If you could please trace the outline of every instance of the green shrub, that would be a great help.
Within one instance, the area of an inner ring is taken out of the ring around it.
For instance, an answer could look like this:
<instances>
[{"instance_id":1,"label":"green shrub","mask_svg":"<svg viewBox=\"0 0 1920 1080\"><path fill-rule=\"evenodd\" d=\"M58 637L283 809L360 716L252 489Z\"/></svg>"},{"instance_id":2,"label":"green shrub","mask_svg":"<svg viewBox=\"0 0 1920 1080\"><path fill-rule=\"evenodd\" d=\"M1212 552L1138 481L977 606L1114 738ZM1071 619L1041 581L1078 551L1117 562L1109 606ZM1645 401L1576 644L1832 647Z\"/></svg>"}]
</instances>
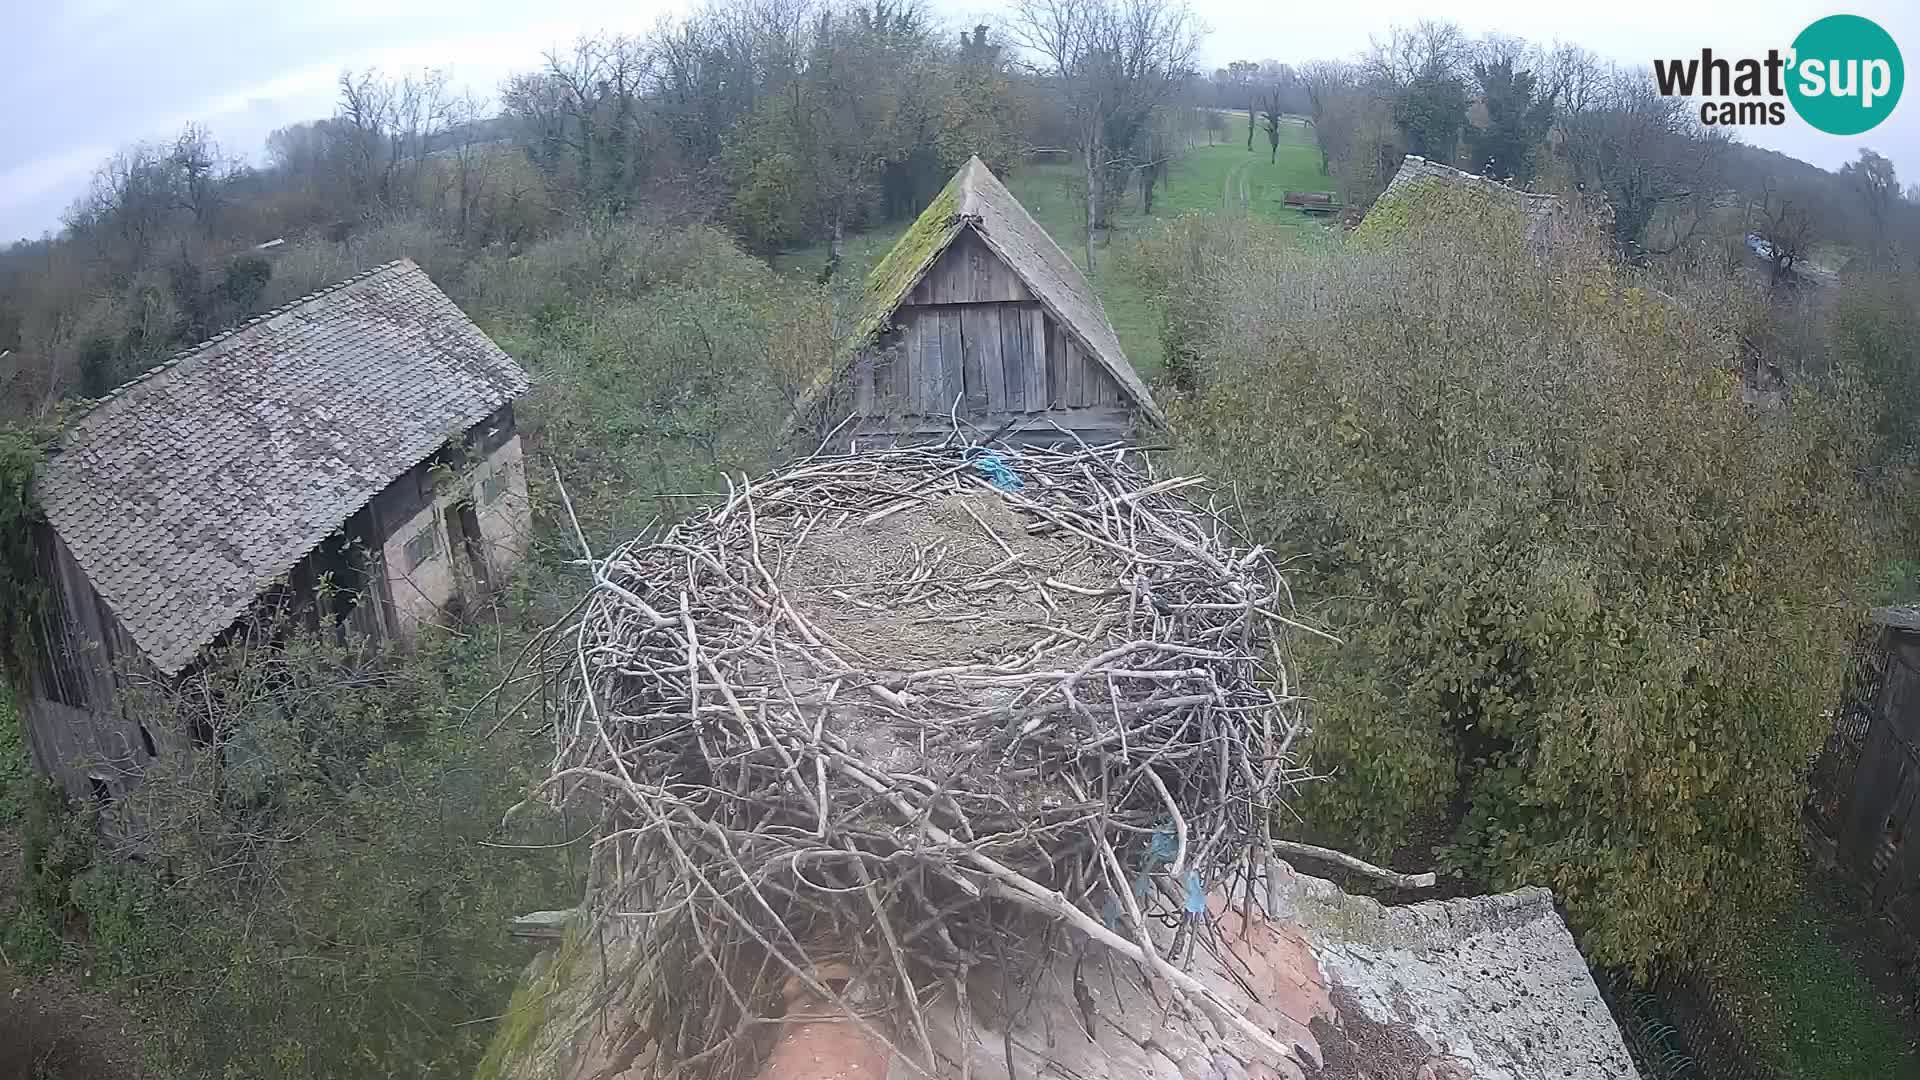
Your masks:
<instances>
[{"instance_id":1,"label":"green shrub","mask_svg":"<svg viewBox=\"0 0 1920 1080\"><path fill-rule=\"evenodd\" d=\"M1214 278L1222 318L1197 348L1205 375L1194 398L1176 409L1188 453L1234 487L1257 532L1296 556L1316 610L1347 642L1310 657L1317 729L1307 745L1313 763L1337 774L1302 798L1307 825L1381 856L1407 841L1423 821L1456 821L1445 864L1490 886L1551 885L1596 964L1639 964L1685 951L1718 916L1783 895L1775 870L1794 852L1805 765L1818 746L1855 615L1848 589L1866 567L1854 472L1867 447L1847 387L1798 394L1777 412L1742 407L1728 364L1735 344L1676 302L1634 286L1597 257L1601 241L1563 243L1537 262L1511 209L1469 200L1436 217L1411 214L1366 241L1321 254L1254 250L1224 254Z\"/></svg>"},{"instance_id":2,"label":"green shrub","mask_svg":"<svg viewBox=\"0 0 1920 1080\"><path fill-rule=\"evenodd\" d=\"M437 284L450 289L459 279L467 259L455 240L422 219L401 217L352 234L340 242L320 234L294 242L273 261L270 277L260 281L254 292L256 311L282 306L366 270L400 258L412 258Z\"/></svg>"},{"instance_id":3,"label":"green shrub","mask_svg":"<svg viewBox=\"0 0 1920 1080\"><path fill-rule=\"evenodd\" d=\"M587 229L554 239L510 263L476 266L472 286L500 315L493 328L501 344L533 369L541 385L520 410L521 428L560 473L591 540L596 545L628 539L658 516L675 517L683 501L660 496L720 489L722 473L760 472L778 451L782 428L800 391L833 361L844 322L838 304L828 292L781 277L708 228L660 232L622 224L611 234ZM553 561L570 557L573 541L564 521L547 535L562 545Z\"/></svg>"},{"instance_id":4,"label":"green shrub","mask_svg":"<svg viewBox=\"0 0 1920 1080\"><path fill-rule=\"evenodd\" d=\"M1895 558L1920 559L1920 273L1867 275L1849 282L1840 292L1833 316L1832 361L1840 372L1857 378L1867 387L1866 407L1874 428L1873 485L1896 546ZM1910 589L1895 588L1896 595L1913 595Z\"/></svg>"},{"instance_id":5,"label":"green shrub","mask_svg":"<svg viewBox=\"0 0 1920 1080\"><path fill-rule=\"evenodd\" d=\"M33 662L34 634L30 625L45 612L48 591L40 576L35 554L34 530L45 518L32 489L33 476L44 456L43 445L50 433L42 429L0 425L0 683L18 686ZM0 705L11 706L10 699L0 698Z\"/></svg>"},{"instance_id":6,"label":"green shrub","mask_svg":"<svg viewBox=\"0 0 1920 1080\"><path fill-rule=\"evenodd\" d=\"M483 1051L492 1016L527 957L503 932L509 915L564 904L580 887L563 848L528 851L499 847L501 814L529 789L551 749L529 717L468 710L491 682L497 648L516 649L514 639L437 640L406 656L302 642L273 644L264 636L221 652L179 692L138 702L151 723L185 723L207 736L183 752L162 757L101 827L51 796L37 801L26 827L28 888L7 934L8 955L44 964L65 956L152 1017L160 1044L152 1048L167 1075L275 1077L465 1076ZM543 822L531 838L544 842L556 833Z\"/></svg>"}]
</instances>

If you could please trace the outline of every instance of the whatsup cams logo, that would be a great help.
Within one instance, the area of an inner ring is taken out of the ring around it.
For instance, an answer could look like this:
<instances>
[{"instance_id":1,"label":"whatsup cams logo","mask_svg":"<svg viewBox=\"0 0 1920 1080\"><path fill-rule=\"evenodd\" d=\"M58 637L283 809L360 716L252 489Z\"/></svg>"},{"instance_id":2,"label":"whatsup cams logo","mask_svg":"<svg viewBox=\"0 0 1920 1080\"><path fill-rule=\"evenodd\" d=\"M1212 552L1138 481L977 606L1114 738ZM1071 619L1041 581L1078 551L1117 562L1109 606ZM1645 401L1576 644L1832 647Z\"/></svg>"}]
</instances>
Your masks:
<instances>
[{"instance_id":1,"label":"whatsup cams logo","mask_svg":"<svg viewBox=\"0 0 1920 1080\"><path fill-rule=\"evenodd\" d=\"M1851 136L1870 130L1891 114L1898 102L1904 82L1903 58L1891 36L1875 22L1860 16L1842 14L1819 19L1800 33L1787 50L1770 49L1763 58L1726 58L1704 48L1698 58L1654 60L1655 79L1662 96L1706 97L1700 106L1699 119L1707 125L1780 125L1786 123L1788 106L1813 128L1834 135Z\"/></svg>"}]
</instances>

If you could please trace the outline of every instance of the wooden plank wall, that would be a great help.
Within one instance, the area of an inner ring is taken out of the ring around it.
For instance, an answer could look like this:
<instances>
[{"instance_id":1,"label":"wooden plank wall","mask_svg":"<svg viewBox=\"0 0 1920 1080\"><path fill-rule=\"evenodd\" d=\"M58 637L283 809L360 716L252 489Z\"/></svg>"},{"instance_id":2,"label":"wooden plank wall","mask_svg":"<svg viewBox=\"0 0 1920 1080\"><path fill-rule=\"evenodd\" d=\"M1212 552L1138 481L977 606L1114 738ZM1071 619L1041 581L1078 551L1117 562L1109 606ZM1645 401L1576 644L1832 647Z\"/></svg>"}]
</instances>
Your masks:
<instances>
[{"instance_id":1,"label":"wooden plank wall","mask_svg":"<svg viewBox=\"0 0 1920 1080\"><path fill-rule=\"evenodd\" d=\"M905 305L920 306L1006 302L1029 303L1035 300L1015 273L969 228L959 235L904 301Z\"/></svg>"},{"instance_id":2,"label":"wooden plank wall","mask_svg":"<svg viewBox=\"0 0 1920 1080\"><path fill-rule=\"evenodd\" d=\"M973 304L902 307L894 317L895 328L856 360L853 371L853 409L859 417L947 416L960 398L960 414L975 421L1059 410L1126 408L1128 401L1119 383L1084 351L1038 303L994 302Z\"/></svg>"},{"instance_id":3,"label":"wooden plank wall","mask_svg":"<svg viewBox=\"0 0 1920 1080\"><path fill-rule=\"evenodd\" d=\"M1104 440L1125 435L1131 425L1131 408L1121 385L1066 332L1004 262L970 229L960 234L893 315L891 330L854 361L851 393L857 432L867 435L936 433L949 430L954 411L976 427L992 431L1010 422L1053 430L1039 415L1072 430L1089 432Z\"/></svg>"},{"instance_id":4,"label":"wooden plank wall","mask_svg":"<svg viewBox=\"0 0 1920 1080\"><path fill-rule=\"evenodd\" d=\"M150 668L56 533L44 526L36 530L35 541L43 572L52 588L56 622L42 629L37 647L48 651L50 659L35 674L23 708L31 752L38 766L75 798L94 794L94 777L104 784L104 794L116 798L124 794L149 759L179 744L179 735L163 724L145 725L120 694L119 675L130 672L139 681L158 685L158 674Z\"/></svg>"},{"instance_id":5,"label":"wooden plank wall","mask_svg":"<svg viewBox=\"0 0 1920 1080\"><path fill-rule=\"evenodd\" d=\"M1920 636L1889 630L1885 677L1868 706L1869 725L1840 820L1836 847L1843 865L1869 892L1875 907L1885 907L1904 927L1908 935L1920 941Z\"/></svg>"}]
</instances>

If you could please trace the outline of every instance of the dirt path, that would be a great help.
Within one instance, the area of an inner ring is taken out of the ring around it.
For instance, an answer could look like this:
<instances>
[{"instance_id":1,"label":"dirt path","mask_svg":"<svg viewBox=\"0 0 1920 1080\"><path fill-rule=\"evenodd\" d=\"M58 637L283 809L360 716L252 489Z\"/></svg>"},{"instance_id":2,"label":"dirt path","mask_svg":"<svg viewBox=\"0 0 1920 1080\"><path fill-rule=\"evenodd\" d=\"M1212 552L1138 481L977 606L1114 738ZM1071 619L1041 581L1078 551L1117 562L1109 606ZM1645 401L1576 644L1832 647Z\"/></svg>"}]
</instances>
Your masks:
<instances>
[{"instance_id":1,"label":"dirt path","mask_svg":"<svg viewBox=\"0 0 1920 1080\"><path fill-rule=\"evenodd\" d=\"M1233 167L1224 178L1222 197L1222 211L1229 214L1245 214L1250 206L1250 199L1248 179L1248 168L1254 162L1250 159Z\"/></svg>"},{"instance_id":2,"label":"dirt path","mask_svg":"<svg viewBox=\"0 0 1920 1080\"><path fill-rule=\"evenodd\" d=\"M17 974L10 968L0 965L0 1080L129 1080L147 1075L141 1057L138 1026L118 1005L58 974L28 978Z\"/></svg>"},{"instance_id":3,"label":"dirt path","mask_svg":"<svg viewBox=\"0 0 1920 1080\"><path fill-rule=\"evenodd\" d=\"M0 954L0 1080L136 1080L148 1076L142 1053L144 1031L124 1007L103 993L82 986L77 980L59 971L29 976L16 969L9 959ZM0 828L0 914L10 910L19 872L21 855L19 839L10 829Z\"/></svg>"}]
</instances>

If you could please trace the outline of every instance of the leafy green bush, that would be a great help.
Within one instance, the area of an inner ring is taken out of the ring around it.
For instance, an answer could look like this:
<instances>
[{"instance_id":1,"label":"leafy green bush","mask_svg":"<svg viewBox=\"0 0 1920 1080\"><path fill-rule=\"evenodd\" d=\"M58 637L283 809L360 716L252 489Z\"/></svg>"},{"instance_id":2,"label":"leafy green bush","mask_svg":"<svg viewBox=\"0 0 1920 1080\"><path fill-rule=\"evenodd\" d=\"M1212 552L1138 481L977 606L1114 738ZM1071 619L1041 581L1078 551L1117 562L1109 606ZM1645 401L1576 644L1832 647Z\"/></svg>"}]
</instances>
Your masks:
<instances>
[{"instance_id":1,"label":"leafy green bush","mask_svg":"<svg viewBox=\"0 0 1920 1080\"><path fill-rule=\"evenodd\" d=\"M512 262L477 265L468 280L479 301L498 314L489 322L501 345L535 370L540 386L520 410L521 428L559 471L593 544L626 540L658 516L674 516L682 502L660 496L716 489L722 473L758 472L770 462L797 394L833 361L844 320L833 295L779 276L711 229L657 230L622 224L612 231L582 230L545 243ZM563 522L550 535L567 549L553 553L557 561L571 555L572 537Z\"/></svg>"},{"instance_id":2,"label":"leafy green bush","mask_svg":"<svg viewBox=\"0 0 1920 1080\"><path fill-rule=\"evenodd\" d=\"M46 585L41 581L34 553L33 529L45 518L32 492L32 477L43 456L42 444L47 434L39 430L6 425L0 427L0 681L13 683L31 666L34 636L30 625L46 608Z\"/></svg>"},{"instance_id":3,"label":"leafy green bush","mask_svg":"<svg viewBox=\"0 0 1920 1080\"><path fill-rule=\"evenodd\" d=\"M21 721L21 716L10 685L5 679L0 679L0 827L10 826L22 817L34 775Z\"/></svg>"},{"instance_id":4,"label":"leafy green bush","mask_svg":"<svg viewBox=\"0 0 1920 1080\"><path fill-rule=\"evenodd\" d=\"M1874 427L1873 484L1897 546L1896 557L1920 561L1920 273L1866 275L1849 282L1841 291L1833 316L1832 362L1841 372L1857 377L1867 388L1866 406ZM1895 600L1914 597L1912 575L1905 586L1892 589ZM1900 572L1897 566L1888 572L1897 576Z\"/></svg>"},{"instance_id":5,"label":"leafy green bush","mask_svg":"<svg viewBox=\"0 0 1920 1080\"><path fill-rule=\"evenodd\" d=\"M506 998L526 955L504 935L509 915L564 904L579 888L565 849L525 851L502 847L501 814L532 785L550 751L531 718L467 708L480 699L505 640L449 638L405 656L302 642L270 645L265 636L222 652L181 691L141 702L156 723L178 722L203 733L189 751L160 758L102 828L52 799L38 801L27 829L29 889L8 936L9 954L44 963L73 950L91 973L158 1020L156 1054L168 1075L276 1077L461 1076L484 1050L488 1018Z\"/></svg>"},{"instance_id":6,"label":"leafy green bush","mask_svg":"<svg viewBox=\"0 0 1920 1080\"><path fill-rule=\"evenodd\" d=\"M1218 255L1212 273L1224 317L1197 347L1204 375L1194 399L1176 408L1188 452L1235 488L1257 531L1294 555L1322 616L1347 642L1309 659L1317 705L1309 753L1337 777L1308 791L1300 808L1311 828L1382 856L1434 821L1455 823L1445 864L1490 886L1551 885L1596 964L1640 964L1686 951L1715 917L1783 894L1775 869L1791 858L1807 760L1818 747L1855 616L1847 590L1866 567L1853 471L1867 448L1848 389L1799 394L1777 412L1742 407L1728 364L1734 344L1682 306L1620 277L1596 254L1602 242L1562 242L1538 262L1512 209L1480 201L1400 220L1382 235L1323 254L1246 250Z\"/></svg>"},{"instance_id":7,"label":"leafy green bush","mask_svg":"<svg viewBox=\"0 0 1920 1080\"><path fill-rule=\"evenodd\" d=\"M1858 278L1841 291L1833 323L1835 330L1834 352L1836 363L1861 375L1873 392L1873 409L1882 458L1910 463L1920 458L1920 277L1906 274L1884 274Z\"/></svg>"},{"instance_id":8,"label":"leafy green bush","mask_svg":"<svg viewBox=\"0 0 1920 1080\"><path fill-rule=\"evenodd\" d=\"M309 293L331 286L357 273L400 258L410 258L420 265L436 283L446 287L457 281L467 259L456 241L423 219L402 217L384 222L339 242L321 234L294 242L273 263L271 275L254 290L255 310L264 310L290 303Z\"/></svg>"}]
</instances>

